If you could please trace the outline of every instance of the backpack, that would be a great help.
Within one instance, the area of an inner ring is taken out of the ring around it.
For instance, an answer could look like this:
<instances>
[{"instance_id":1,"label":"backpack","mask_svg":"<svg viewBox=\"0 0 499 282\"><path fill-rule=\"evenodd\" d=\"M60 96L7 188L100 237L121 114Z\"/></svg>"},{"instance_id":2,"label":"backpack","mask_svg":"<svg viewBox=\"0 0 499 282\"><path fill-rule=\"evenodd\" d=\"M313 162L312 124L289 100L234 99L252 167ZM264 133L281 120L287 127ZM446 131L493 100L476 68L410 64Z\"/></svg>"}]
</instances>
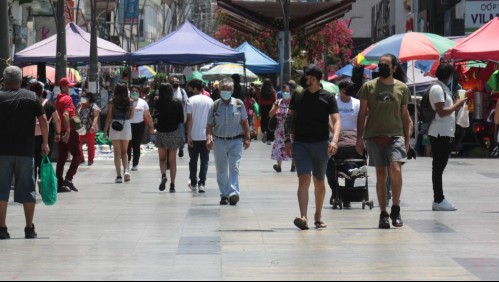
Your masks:
<instances>
[{"instance_id":1,"label":"backpack","mask_svg":"<svg viewBox=\"0 0 499 282\"><path fill-rule=\"evenodd\" d=\"M214 114L217 113L219 105L221 101L221 99L219 99L215 101L213 107L213 112ZM235 101L236 99L236 105L235 103L236 108L238 108L240 112L241 111L241 107L243 104L243 102L239 99L236 98Z\"/></svg>"},{"instance_id":2,"label":"backpack","mask_svg":"<svg viewBox=\"0 0 499 282\"><path fill-rule=\"evenodd\" d=\"M435 119L436 113L436 112L431 103L430 98L430 91L433 86L438 85L442 87L443 88L441 84L437 82L431 85L426 91L423 95L422 98L419 110L419 114L420 120L423 124L425 124L429 126L434 119ZM444 90L444 102L446 99L446 93Z\"/></svg>"}]
</instances>

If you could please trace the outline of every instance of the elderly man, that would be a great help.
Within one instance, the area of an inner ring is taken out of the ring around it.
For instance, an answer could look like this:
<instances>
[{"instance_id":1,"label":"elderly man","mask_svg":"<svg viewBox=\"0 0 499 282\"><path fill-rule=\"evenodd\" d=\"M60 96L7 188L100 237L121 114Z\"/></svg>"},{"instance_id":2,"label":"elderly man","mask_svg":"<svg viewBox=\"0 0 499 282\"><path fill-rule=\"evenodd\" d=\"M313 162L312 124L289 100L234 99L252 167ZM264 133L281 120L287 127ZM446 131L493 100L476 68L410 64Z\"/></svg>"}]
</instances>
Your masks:
<instances>
[{"instance_id":1,"label":"elderly man","mask_svg":"<svg viewBox=\"0 0 499 282\"><path fill-rule=\"evenodd\" d=\"M239 174L239 165L242 155L243 148L248 149L250 145L250 132L247 113L244 104L241 100L232 97L233 89L233 84L232 80L227 79L220 82L221 98L215 101L208 114L208 122L206 130L207 138L206 145L209 151L213 149L217 173L217 180L221 195L220 205L225 205L229 204L235 206L238 202L240 197Z\"/></svg>"},{"instance_id":2,"label":"elderly man","mask_svg":"<svg viewBox=\"0 0 499 282\"><path fill-rule=\"evenodd\" d=\"M41 104L34 93L25 89L20 89L22 78L22 70L14 65L5 69L3 75L6 86L0 90L0 127L2 131L0 138L0 240L10 238L6 224L6 215L13 175L16 179L14 197L14 201L23 204L26 219L25 238L32 239L37 237L33 222L36 200L35 183L33 167L34 155L35 118L38 119L43 139L42 148L42 154L48 154L50 150L48 143L48 122Z\"/></svg>"}]
</instances>

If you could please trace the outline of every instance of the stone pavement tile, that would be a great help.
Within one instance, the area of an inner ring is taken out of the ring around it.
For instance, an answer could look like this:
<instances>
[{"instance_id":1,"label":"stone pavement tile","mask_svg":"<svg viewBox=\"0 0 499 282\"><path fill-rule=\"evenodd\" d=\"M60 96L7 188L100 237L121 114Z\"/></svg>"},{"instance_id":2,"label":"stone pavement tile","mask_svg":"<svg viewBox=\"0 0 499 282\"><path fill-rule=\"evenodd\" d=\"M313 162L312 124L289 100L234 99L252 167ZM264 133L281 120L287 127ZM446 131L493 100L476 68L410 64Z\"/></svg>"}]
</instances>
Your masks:
<instances>
[{"instance_id":1,"label":"stone pavement tile","mask_svg":"<svg viewBox=\"0 0 499 282\"><path fill-rule=\"evenodd\" d=\"M35 220L39 240L24 240L24 217L21 205L9 203L7 224L14 239L0 242L0 255L10 258L1 263L0 280L264 280L476 280L495 273L489 269L499 257L499 210L496 178L490 176L496 172L497 160L451 159L444 175L445 196L460 209L456 212L446 213L431 212L431 159L420 158L405 165L402 215L405 222L404 229L378 230L379 208L363 211L359 203L353 203L351 209L332 210L328 202L332 191L328 189L321 217L329 227L321 231L313 229L314 191L311 187L308 211L311 230L301 232L293 224L293 219L300 214L296 197L297 175L286 170L279 174L273 172L269 146L256 142L244 153L241 165L241 200L236 207L220 206L213 159L210 163L206 194L193 193L186 186L188 178L188 158L178 159L177 194L158 192L159 174L156 154L152 152L142 158L139 172L132 172L132 182L125 184L114 184L114 167L111 161L98 161L90 168L80 169L74 181L81 191L59 195L57 204L50 207L37 205ZM376 204L375 178L370 177L369 194ZM369 167L369 175L374 176L374 170Z\"/></svg>"}]
</instances>

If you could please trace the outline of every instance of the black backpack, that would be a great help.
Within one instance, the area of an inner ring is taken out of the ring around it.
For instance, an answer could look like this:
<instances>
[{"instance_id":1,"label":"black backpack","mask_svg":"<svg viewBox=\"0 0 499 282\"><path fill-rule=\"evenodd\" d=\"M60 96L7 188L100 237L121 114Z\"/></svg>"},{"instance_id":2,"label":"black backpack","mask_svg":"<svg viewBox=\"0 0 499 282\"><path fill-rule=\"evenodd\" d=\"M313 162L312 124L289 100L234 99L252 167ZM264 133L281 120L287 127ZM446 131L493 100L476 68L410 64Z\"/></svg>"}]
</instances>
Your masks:
<instances>
[{"instance_id":1,"label":"black backpack","mask_svg":"<svg viewBox=\"0 0 499 282\"><path fill-rule=\"evenodd\" d=\"M429 125L435 119L436 113L431 104L430 99L430 91L433 86L437 85L442 86L437 82L435 82L429 87L423 95L422 98L419 110L419 114L420 120L423 124L425 124ZM446 99L446 94L444 90L444 102Z\"/></svg>"}]
</instances>

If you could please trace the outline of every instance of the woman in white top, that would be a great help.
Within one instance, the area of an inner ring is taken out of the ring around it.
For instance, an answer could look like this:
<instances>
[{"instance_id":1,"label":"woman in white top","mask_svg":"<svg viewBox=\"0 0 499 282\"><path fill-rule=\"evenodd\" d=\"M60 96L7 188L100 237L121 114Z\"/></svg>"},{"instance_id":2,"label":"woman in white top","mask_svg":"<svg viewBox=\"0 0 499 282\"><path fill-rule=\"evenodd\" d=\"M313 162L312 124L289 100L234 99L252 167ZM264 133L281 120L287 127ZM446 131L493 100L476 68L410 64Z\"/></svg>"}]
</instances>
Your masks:
<instances>
[{"instance_id":1,"label":"woman in white top","mask_svg":"<svg viewBox=\"0 0 499 282\"><path fill-rule=\"evenodd\" d=\"M462 107L467 99L458 99L454 105L453 96L447 84L452 81L452 76L454 72L454 67L446 63L439 64L436 74L438 80L436 84L431 87L430 92L430 102L436 113L434 120L431 122L428 133L432 149L433 160L432 177L434 196L434 201L432 207L432 211L455 211L456 207L445 199L443 191L442 175L447 165L452 148L452 144L454 137L456 120L455 115L455 111Z\"/></svg>"},{"instance_id":2,"label":"woman in white top","mask_svg":"<svg viewBox=\"0 0 499 282\"><path fill-rule=\"evenodd\" d=\"M132 106L134 110L134 117L130 120L132 133L132 137L131 142L129 142L127 153L128 157L128 162L132 161L132 149L133 151L133 161L131 170L137 172L141 154L141 142L144 135L145 129L145 121L148 123L150 135L154 133L154 126L152 118L149 109L149 105L145 100L140 98L139 89L137 86L132 86L130 96L133 102Z\"/></svg>"}]
</instances>

